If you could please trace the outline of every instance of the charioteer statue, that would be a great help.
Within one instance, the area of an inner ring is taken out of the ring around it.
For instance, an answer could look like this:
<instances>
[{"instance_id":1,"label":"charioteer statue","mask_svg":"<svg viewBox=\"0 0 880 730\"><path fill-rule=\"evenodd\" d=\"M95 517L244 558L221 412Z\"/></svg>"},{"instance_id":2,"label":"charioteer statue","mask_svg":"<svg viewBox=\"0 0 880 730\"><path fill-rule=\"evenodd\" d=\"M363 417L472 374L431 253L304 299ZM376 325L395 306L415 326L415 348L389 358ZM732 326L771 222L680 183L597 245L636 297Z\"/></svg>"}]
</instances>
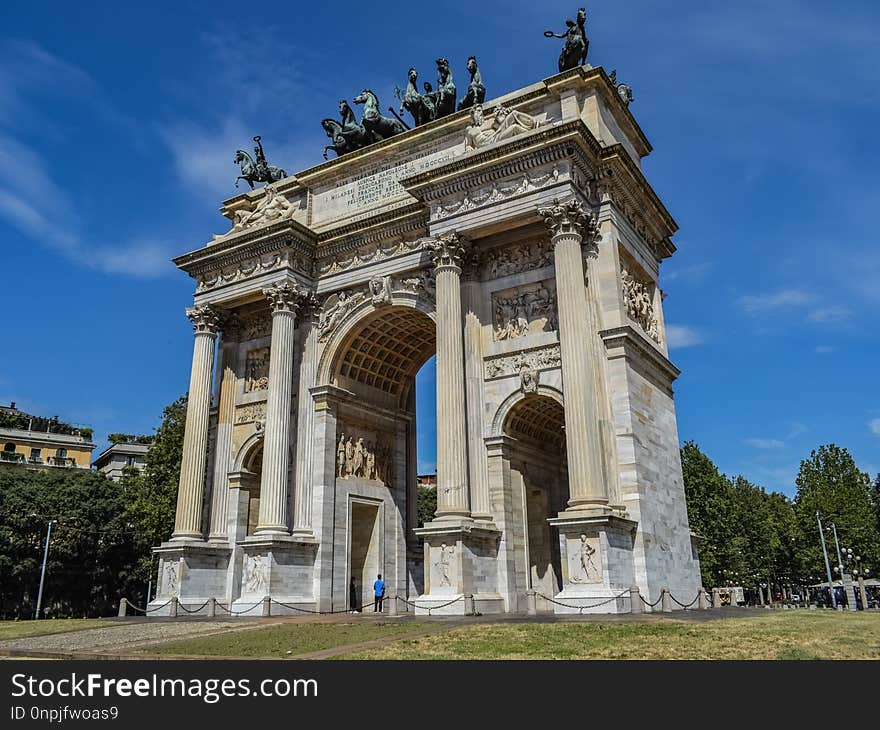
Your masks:
<instances>
[{"instance_id":1,"label":"charioteer statue","mask_svg":"<svg viewBox=\"0 0 880 730\"><path fill-rule=\"evenodd\" d=\"M578 12L576 21L566 20L567 30L564 34L556 34L549 30L544 32L544 37L565 39L565 43L559 57L558 64L559 72L567 71L585 63L586 61L589 43L585 30L586 13L585 8L581 7Z\"/></svg>"},{"instance_id":2,"label":"charioteer statue","mask_svg":"<svg viewBox=\"0 0 880 730\"><path fill-rule=\"evenodd\" d=\"M254 182L272 183L287 177L286 173L282 168L268 164L261 142L261 136L257 135L252 138L256 144L254 148L254 159L243 150L237 150L234 162L240 166L241 175L236 179L235 184L238 188L238 180L245 180L253 190Z\"/></svg>"}]
</instances>

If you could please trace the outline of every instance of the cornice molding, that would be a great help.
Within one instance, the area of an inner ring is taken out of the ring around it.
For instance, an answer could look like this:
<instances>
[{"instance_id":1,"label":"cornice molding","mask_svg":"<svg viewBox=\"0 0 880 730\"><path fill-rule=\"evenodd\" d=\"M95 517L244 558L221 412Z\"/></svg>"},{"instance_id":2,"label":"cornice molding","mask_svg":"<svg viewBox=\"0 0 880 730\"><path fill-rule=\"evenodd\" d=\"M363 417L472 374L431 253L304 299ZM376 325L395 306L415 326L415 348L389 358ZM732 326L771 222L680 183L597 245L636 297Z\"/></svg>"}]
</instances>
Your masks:
<instances>
[{"instance_id":1,"label":"cornice molding","mask_svg":"<svg viewBox=\"0 0 880 730\"><path fill-rule=\"evenodd\" d=\"M647 367L640 368L644 376L648 377L664 390L671 394L673 381L680 375L680 371L647 336L644 332L632 325L627 324L623 326L600 331L600 335L605 345L608 359L612 360L622 357L630 361Z\"/></svg>"}]
</instances>

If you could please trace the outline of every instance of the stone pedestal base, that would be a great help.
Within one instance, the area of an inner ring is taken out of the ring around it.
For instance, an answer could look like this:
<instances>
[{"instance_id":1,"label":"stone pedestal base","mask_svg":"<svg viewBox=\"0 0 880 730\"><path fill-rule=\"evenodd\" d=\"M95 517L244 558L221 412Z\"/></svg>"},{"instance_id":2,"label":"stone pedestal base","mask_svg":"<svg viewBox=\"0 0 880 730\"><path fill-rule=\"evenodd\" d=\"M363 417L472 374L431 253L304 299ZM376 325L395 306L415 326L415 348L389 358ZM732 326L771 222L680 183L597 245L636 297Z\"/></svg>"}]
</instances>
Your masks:
<instances>
[{"instance_id":1,"label":"stone pedestal base","mask_svg":"<svg viewBox=\"0 0 880 730\"><path fill-rule=\"evenodd\" d=\"M170 599L177 598L180 605L179 616L198 615L208 615L209 609L205 603L211 598L224 596L227 569L232 550L229 546L201 541L169 541L152 550L159 558L156 596L148 605L148 616L167 616L171 614Z\"/></svg>"},{"instance_id":2,"label":"stone pedestal base","mask_svg":"<svg viewBox=\"0 0 880 730\"><path fill-rule=\"evenodd\" d=\"M314 569L317 550L317 540L299 537L266 537L252 536L240 542L240 590L231 607L235 615L256 616L264 615L263 600L268 595L272 600L270 608L271 615L302 614L295 609L317 610L317 600L314 594Z\"/></svg>"},{"instance_id":3,"label":"stone pedestal base","mask_svg":"<svg viewBox=\"0 0 880 730\"><path fill-rule=\"evenodd\" d=\"M563 589L553 599L553 609L556 614L605 613L628 613L630 609L630 588L634 581L633 550L636 522L613 514L599 514L587 511L579 512L562 512L558 517L549 519L549 523L559 530Z\"/></svg>"},{"instance_id":4,"label":"stone pedestal base","mask_svg":"<svg viewBox=\"0 0 880 730\"><path fill-rule=\"evenodd\" d=\"M435 520L413 531L424 540L424 592L414 602L416 615L439 615L465 615L475 611L481 613L500 613L504 611L503 597L498 593L496 563L500 532L491 522L477 522L467 518Z\"/></svg>"}]
</instances>

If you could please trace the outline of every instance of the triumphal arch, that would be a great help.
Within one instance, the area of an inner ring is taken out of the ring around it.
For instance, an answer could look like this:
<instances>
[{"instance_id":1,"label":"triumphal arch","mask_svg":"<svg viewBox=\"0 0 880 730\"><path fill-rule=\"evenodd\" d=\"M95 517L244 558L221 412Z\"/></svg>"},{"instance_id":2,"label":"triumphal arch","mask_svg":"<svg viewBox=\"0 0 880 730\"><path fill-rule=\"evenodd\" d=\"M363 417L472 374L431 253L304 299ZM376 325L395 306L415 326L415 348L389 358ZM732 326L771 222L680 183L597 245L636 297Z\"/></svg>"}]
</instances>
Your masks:
<instances>
[{"instance_id":1,"label":"triumphal arch","mask_svg":"<svg viewBox=\"0 0 880 730\"><path fill-rule=\"evenodd\" d=\"M213 597L232 610L260 612L259 601L269 595L273 612L345 610L352 582L365 599L378 572L399 610L521 612L531 599L539 611L627 611L632 584L652 603L666 586L675 596L694 596L700 583L685 504L672 385L679 372L668 358L658 267L675 249L670 239L677 226L642 174L641 161L652 149L616 85L601 68L578 66L515 92L439 118L227 201L222 209L232 228L174 262L195 280L194 347L175 532L161 547L157 609L173 597L192 610ZM420 527L417 516L415 373L436 353L437 509L434 519Z\"/></svg>"}]
</instances>

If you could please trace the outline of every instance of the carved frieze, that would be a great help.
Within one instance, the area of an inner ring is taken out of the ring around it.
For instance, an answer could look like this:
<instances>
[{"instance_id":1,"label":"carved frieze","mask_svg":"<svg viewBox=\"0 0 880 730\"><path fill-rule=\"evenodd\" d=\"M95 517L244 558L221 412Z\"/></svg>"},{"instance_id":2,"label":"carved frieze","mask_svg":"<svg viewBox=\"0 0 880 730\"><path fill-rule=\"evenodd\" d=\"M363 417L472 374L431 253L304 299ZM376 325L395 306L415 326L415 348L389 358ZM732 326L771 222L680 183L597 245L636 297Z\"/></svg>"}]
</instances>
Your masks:
<instances>
[{"instance_id":1,"label":"carved frieze","mask_svg":"<svg viewBox=\"0 0 880 730\"><path fill-rule=\"evenodd\" d=\"M393 465L392 448L375 435L358 433L353 429L340 424L340 436L337 443L336 458L336 476L341 479L359 478L378 481L388 484L391 482Z\"/></svg>"},{"instance_id":2,"label":"carved frieze","mask_svg":"<svg viewBox=\"0 0 880 730\"><path fill-rule=\"evenodd\" d=\"M568 538L566 542L567 551L569 555L569 582L575 584L596 583L601 582L602 574L598 538L591 538L582 533L578 539Z\"/></svg>"},{"instance_id":3,"label":"carved frieze","mask_svg":"<svg viewBox=\"0 0 880 730\"><path fill-rule=\"evenodd\" d=\"M491 359L486 362L485 371L485 378L489 379L505 377L522 372L523 368L528 368L537 377L537 372L541 370L561 367L561 353L559 344L555 344L548 347Z\"/></svg>"},{"instance_id":4,"label":"carved frieze","mask_svg":"<svg viewBox=\"0 0 880 730\"><path fill-rule=\"evenodd\" d=\"M325 341L336 327L352 309L364 300L366 296L365 292L358 290L350 289L331 294L325 299L319 316L318 327L319 341Z\"/></svg>"},{"instance_id":5,"label":"carved frieze","mask_svg":"<svg viewBox=\"0 0 880 730\"><path fill-rule=\"evenodd\" d=\"M234 423L240 424L256 422L261 423L265 421L266 415L266 401L242 405L235 408L235 416Z\"/></svg>"},{"instance_id":6,"label":"carved frieze","mask_svg":"<svg viewBox=\"0 0 880 730\"><path fill-rule=\"evenodd\" d=\"M556 330L558 325L556 294L542 282L523 286L493 294L493 331L495 341L513 339L538 332Z\"/></svg>"},{"instance_id":7,"label":"carved frieze","mask_svg":"<svg viewBox=\"0 0 880 730\"><path fill-rule=\"evenodd\" d=\"M330 275L354 269L371 263L375 263L419 250L422 245L422 241L418 239L412 240L401 240L379 245L371 244L363 246L351 252L347 252L322 261L319 266L319 271L322 276Z\"/></svg>"},{"instance_id":8,"label":"carved frieze","mask_svg":"<svg viewBox=\"0 0 880 730\"><path fill-rule=\"evenodd\" d=\"M433 303L436 299L436 280L434 270L421 270L392 278L392 290L413 293L418 295L428 301Z\"/></svg>"},{"instance_id":9,"label":"carved frieze","mask_svg":"<svg viewBox=\"0 0 880 730\"><path fill-rule=\"evenodd\" d=\"M253 314L241 317L241 324L240 333L241 341L245 342L270 336L272 325L271 318L268 313L258 312Z\"/></svg>"},{"instance_id":10,"label":"carved frieze","mask_svg":"<svg viewBox=\"0 0 880 730\"><path fill-rule=\"evenodd\" d=\"M264 347L251 350L247 353L245 360L245 374L244 391L245 393L264 390L268 390L270 354L270 348Z\"/></svg>"},{"instance_id":11,"label":"carved frieze","mask_svg":"<svg viewBox=\"0 0 880 730\"><path fill-rule=\"evenodd\" d=\"M654 285L650 282L639 277L622 266L621 271L621 285L628 317L639 325L648 336L656 342L660 343L659 324L655 315L653 303Z\"/></svg>"},{"instance_id":12,"label":"carved frieze","mask_svg":"<svg viewBox=\"0 0 880 730\"><path fill-rule=\"evenodd\" d=\"M290 250L284 250L245 259L239 263L216 270L207 272L198 277L196 292L200 293L212 290L222 286L246 280L263 274L288 268L307 275L311 273L311 264L305 257Z\"/></svg>"},{"instance_id":13,"label":"carved frieze","mask_svg":"<svg viewBox=\"0 0 880 730\"><path fill-rule=\"evenodd\" d=\"M513 177L493 182L488 185L454 196L446 198L434 204L431 210L431 221L441 220L455 214L483 207L557 183L564 174L565 167L554 166L523 173Z\"/></svg>"},{"instance_id":14,"label":"carved frieze","mask_svg":"<svg viewBox=\"0 0 880 730\"><path fill-rule=\"evenodd\" d=\"M539 240L532 242L526 242L510 246L492 249L483 253L481 265L481 278L486 279L495 279L553 265L553 244L548 240Z\"/></svg>"},{"instance_id":15,"label":"carved frieze","mask_svg":"<svg viewBox=\"0 0 880 730\"><path fill-rule=\"evenodd\" d=\"M553 121L551 117L546 116L539 118L518 110L511 109L501 104L495 110L490 123L485 117L482 104L477 104L472 107L471 120L471 125L467 127L465 134L465 151L472 150L521 135L547 125Z\"/></svg>"}]
</instances>

